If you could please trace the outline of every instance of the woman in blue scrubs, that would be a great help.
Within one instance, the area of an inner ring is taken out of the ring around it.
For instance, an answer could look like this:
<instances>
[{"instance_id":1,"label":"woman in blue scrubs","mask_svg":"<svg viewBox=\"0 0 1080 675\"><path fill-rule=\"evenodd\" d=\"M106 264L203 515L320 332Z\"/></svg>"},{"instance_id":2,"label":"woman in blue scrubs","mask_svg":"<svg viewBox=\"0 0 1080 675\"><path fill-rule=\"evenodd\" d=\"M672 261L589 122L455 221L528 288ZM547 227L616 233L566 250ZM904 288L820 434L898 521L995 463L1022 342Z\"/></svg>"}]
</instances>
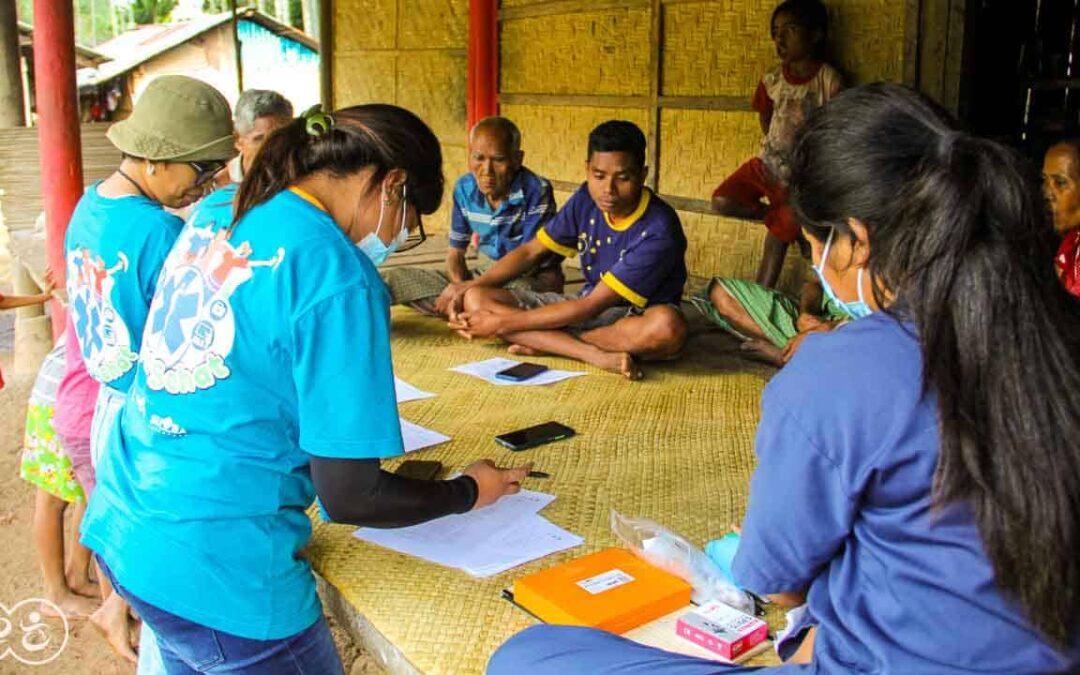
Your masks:
<instances>
[{"instance_id":1,"label":"woman in blue scrubs","mask_svg":"<svg viewBox=\"0 0 1080 675\"><path fill-rule=\"evenodd\" d=\"M803 603L815 633L809 658L780 667L790 671L960 674L1077 672L1080 662L1076 639L1080 610L1080 304L1062 289L1050 264L1056 243L1035 172L1010 149L958 131L946 114L913 91L894 85L872 85L846 92L809 118L792 157L791 201L813 245L814 262L825 289L859 319L830 333L808 336L793 361L766 387L756 443L758 462L733 573L740 586L788 605ZM716 663L646 648L610 634L582 628L537 625L514 637L493 655L489 674L674 673L692 675L734 670Z\"/></svg>"},{"instance_id":2,"label":"woman in blue scrubs","mask_svg":"<svg viewBox=\"0 0 1080 675\"><path fill-rule=\"evenodd\" d=\"M237 192L208 196L186 224L165 261L149 311L136 376L98 476L98 487L82 527L83 542L98 554L104 572L157 635L168 673L341 673L342 667L319 603L310 566L300 554L312 532L307 512L317 495L329 516L339 522L378 527L404 526L480 507L516 490L529 467L502 471L487 461L476 462L451 481L413 481L380 470L380 459L403 454L390 351L389 296L375 268L393 251L423 238L420 215L435 212L443 195L442 157L437 138L417 116L394 106L366 104L328 115L312 110L268 138Z\"/></svg>"}]
</instances>

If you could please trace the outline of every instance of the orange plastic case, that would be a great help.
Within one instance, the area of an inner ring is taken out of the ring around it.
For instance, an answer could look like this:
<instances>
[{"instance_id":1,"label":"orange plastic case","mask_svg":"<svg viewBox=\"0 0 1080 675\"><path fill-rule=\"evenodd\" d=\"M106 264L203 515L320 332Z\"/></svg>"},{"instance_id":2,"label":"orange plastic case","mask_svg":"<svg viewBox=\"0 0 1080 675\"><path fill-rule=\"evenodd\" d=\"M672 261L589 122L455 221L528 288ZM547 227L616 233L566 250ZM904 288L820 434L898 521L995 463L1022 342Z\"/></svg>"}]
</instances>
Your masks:
<instances>
[{"instance_id":1,"label":"orange plastic case","mask_svg":"<svg viewBox=\"0 0 1080 675\"><path fill-rule=\"evenodd\" d=\"M625 549L608 548L600 551L516 580L513 587L514 601L547 623L593 627L619 634L687 606L691 596L691 586L681 579L648 564Z\"/></svg>"}]
</instances>

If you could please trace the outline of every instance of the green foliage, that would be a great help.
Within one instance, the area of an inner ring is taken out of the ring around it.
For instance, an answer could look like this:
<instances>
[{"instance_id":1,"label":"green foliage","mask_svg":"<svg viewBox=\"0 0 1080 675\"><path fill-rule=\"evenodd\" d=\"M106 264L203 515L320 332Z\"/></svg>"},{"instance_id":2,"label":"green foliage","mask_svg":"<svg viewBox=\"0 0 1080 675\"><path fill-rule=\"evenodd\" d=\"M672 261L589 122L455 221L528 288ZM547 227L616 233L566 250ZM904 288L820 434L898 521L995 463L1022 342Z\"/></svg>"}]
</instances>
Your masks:
<instances>
[{"instance_id":1,"label":"green foliage","mask_svg":"<svg viewBox=\"0 0 1080 675\"><path fill-rule=\"evenodd\" d=\"M177 4L177 0L133 0L131 7L135 24L140 24L163 23L169 20L170 14Z\"/></svg>"},{"instance_id":2,"label":"green foliage","mask_svg":"<svg viewBox=\"0 0 1080 675\"><path fill-rule=\"evenodd\" d=\"M19 0L17 8L18 20L28 23L32 23L33 17L33 0Z\"/></svg>"}]
</instances>

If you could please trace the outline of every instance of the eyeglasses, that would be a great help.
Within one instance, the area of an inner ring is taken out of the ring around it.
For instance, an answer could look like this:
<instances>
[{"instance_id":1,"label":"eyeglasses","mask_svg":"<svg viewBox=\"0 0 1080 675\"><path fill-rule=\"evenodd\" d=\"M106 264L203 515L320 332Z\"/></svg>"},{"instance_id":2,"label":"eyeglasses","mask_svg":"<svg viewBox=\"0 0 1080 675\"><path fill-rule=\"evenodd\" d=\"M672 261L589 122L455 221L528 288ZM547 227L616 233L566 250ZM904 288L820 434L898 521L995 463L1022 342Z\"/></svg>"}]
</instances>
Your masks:
<instances>
[{"instance_id":1,"label":"eyeglasses","mask_svg":"<svg viewBox=\"0 0 1080 675\"><path fill-rule=\"evenodd\" d=\"M199 186L209 181L225 167L225 162L187 162L196 172L195 186Z\"/></svg>"},{"instance_id":2,"label":"eyeglasses","mask_svg":"<svg viewBox=\"0 0 1080 675\"><path fill-rule=\"evenodd\" d=\"M416 232L410 234L406 240L397 250L399 253L413 249L423 244L426 240L426 234L423 227L422 220L418 219Z\"/></svg>"}]
</instances>

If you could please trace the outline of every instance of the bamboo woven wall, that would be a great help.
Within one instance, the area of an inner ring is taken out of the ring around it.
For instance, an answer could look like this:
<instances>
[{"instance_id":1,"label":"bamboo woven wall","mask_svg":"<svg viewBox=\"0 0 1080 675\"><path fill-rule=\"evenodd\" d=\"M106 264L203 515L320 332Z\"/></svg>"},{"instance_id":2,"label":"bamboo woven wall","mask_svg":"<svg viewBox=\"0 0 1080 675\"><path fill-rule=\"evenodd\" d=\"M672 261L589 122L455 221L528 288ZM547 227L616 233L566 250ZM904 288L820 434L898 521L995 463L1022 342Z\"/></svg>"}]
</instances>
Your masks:
<instances>
[{"instance_id":1,"label":"bamboo woven wall","mask_svg":"<svg viewBox=\"0 0 1080 675\"><path fill-rule=\"evenodd\" d=\"M332 71L335 107L374 102L394 103L413 111L432 127L442 144L448 184L443 209L425 220L425 227L433 231L447 231L449 221L448 203L453 179L462 172L466 159L466 56L468 21L468 0L337 0L332 3L333 23Z\"/></svg>"},{"instance_id":2,"label":"bamboo woven wall","mask_svg":"<svg viewBox=\"0 0 1080 675\"><path fill-rule=\"evenodd\" d=\"M557 196L563 200L583 177L588 130L608 118L628 119L640 125L650 141L651 185L677 202L690 242L688 261L692 275L753 276L765 230L763 226L704 214L711 190L738 165L758 152L762 137L756 114L749 110L749 98L761 75L777 62L768 26L776 0L502 0L500 15L500 110L521 126L527 165L556 182ZM336 106L371 101L392 101L415 111L434 128L444 145L446 174L450 182L466 169L465 97L468 0L336 0L333 4L333 71ZM830 58L849 83L911 79L917 0L824 0L830 9ZM781 283L791 288L802 269L793 253ZM427 221L432 231L446 231L446 208Z\"/></svg>"},{"instance_id":3,"label":"bamboo woven wall","mask_svg":"<svg viewBox=\"0 0 1080 675\"><path fill-rule=\"evenodd\" d=\"M775 0L503 0L501 16L501 111L522 127L527 164L566 188L583 180L586 137L592 126L608 118L628 119L640 125L655 146L651 159L653 184L663 195L676 197L690 243L688 262L692 275L752 276L759 259L764 232L763 226L704 214L712 189L740 164L758 152L763 136L755 113L749 110L749 98L762 74L777 62L768 27ZM850 82L903 79L909 3L896 0L825 0L831 12L831 59ZM802 268L793 253L781 284L793 288Z\"/></svg>"}]
</instances>

